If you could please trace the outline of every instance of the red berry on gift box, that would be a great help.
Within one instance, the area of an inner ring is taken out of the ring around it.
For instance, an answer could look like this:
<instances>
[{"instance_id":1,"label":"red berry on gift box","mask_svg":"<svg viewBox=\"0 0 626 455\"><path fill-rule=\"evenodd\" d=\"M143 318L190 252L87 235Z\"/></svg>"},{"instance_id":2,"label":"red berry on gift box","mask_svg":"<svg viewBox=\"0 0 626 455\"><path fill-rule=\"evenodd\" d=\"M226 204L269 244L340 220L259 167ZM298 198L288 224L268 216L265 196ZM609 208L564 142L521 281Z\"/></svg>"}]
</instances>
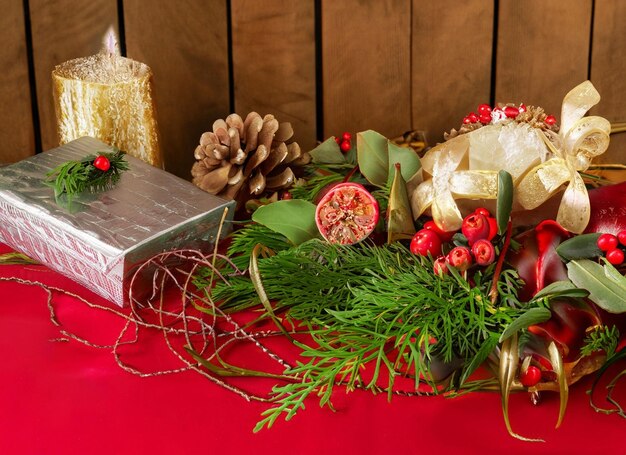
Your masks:
<instances>
[{"instance_id":1,"label":"red berry on gift box","mask_svg":"<svg viewBox=\"0 0 626 455\"><path fill-rule=\"evenodd\" d=\"M613 265L619 265L623 263L624 261L624 253L621 249L617 248L610 250L606 253L606 259Z\"/></svg>"},{"instance_id":2,"label":"red berry on gift box","mask_svg":"<svg viewBox=\"0 0 626 455\"><path fill-rule=\"evenodd\" d=\"M340 145L340 148L343 153L347 153L351 148L351 144L349 140L343 140Z\"/></svg>"},{"instance_id":3,"label":"red berry on gift box","mask_svg":"<svg viewBox=\"0 0 626 455\"><path fill-rule=\"evenodd\" d=\"M473 113L468 114L467 118L469 119L471 123L476 123L479 121L479 117L476 113L472 112Z\"/></svg>"},{"instance_id":4,"label":"red berry on gift box","mask_svg":"<svg viewBox=\"0 0 626 455\"><path fill-rule=\"evenodd\" d=\"M462 122L463 124L467 124L472 123L469 117L470 116L465 116L467 117L464 117Z\"/></svg>"},{"instance_id":5,"label":"red berry on gift box","mask_svg":"<svg viewBox=\"0 0 626 455\"><path fill-rule=\"evenodd\" d=\"M424 229L428 229L434 231L438 235L442 242L449 242L452 238L455 233L454 231L444 231L438 227L434 221L431 220L424 223Z\"/></svg>"},{"instance_id":6,"label":"red berry on gift box","mask_svg":"<svg viewBox=\"0 0 626 455\"><path fill-rule=\"evenodd\" d=\"M617 236L619 243L625 246L626 246L626 230L622 230L624 231L619 232Z\"/></svg>"},{"instance_id":7,"label":"red berry on gift box","mask_svg":"<svg viewBox=\"0 0 626 455\"><path fill-rule=\"evenodd\" d=\"M544 123L549 126L554 126L552 125L556 124L556 119L553 115L549 115L544 119Z\"/></svg>"},{"instance_id":8,"label":"red berry on gift box","mask_svg":"<svg viewBox=\"0 0 626 455\"><path fill-rule=\"evenodd\" d=\"M94 161L93 160L93 165L95 168L105 172L109 170L111 165L109 159L105 156L101 155L97 157L96 157Z\"/></svg>"},{"instance_id":9,"label":"red berry on gift box","mask_svg":"<svg viewBox=\"0 0 626 455\"><path fill-rule=\"evenodd\" d=\"M433 270L435 274L439 276L447 274L449 272L446 260L447 259L443 256L439 256L435 261L433 265Z\"/></svg>"},{"instance_id":10,"label":"red berry on gift box","mask_svg":"<svg viewBox=\"0 0 626 455\"><path fill-rule=\"evenodd\" d=\"M504 114L509 118L516 118L519 113L519 109L513 106L505 106L503 109Z\"/></svg>"},{"instance_id":11,"label":"red berry on gift box","mask_svg":"<svg viewBox=\"0 0 626 455\"><path fill-rule=\"evenodd\" d=\"M477 109L479 116L488 115L490 116L492 110L490 105L486 104L480 104Z\"/></svg>"},{"instance_id":12,"label":"red berry on gift box","mask_svg":"<svg viewBox=\"0 0 626 455\"><path fill-rule=\"evenodd\" d=\"M352 135L348 132L344 132L342 135L342 139L345 141L351 141L352 137Z\"/></svg>"},{"instance_id":13,"label":"red berry on gift box","mask_svg":"<svg viewBox=\"0 0 626 455\"><path fill-rule=\"evenodd\" d=\"M428 229L422 229L413 236L410 245L410 251L414 254L424 256L430 255L437 258L441 253L441 240L437 234L433 231Z\"/></svg>"},{"instance_id":14,"label":"red berry on gift box","mask_svg":"<svg viewBox=\"0 0 626 455\"><path fill-rule=\"evenodd\" d=\"M597 241L597 245L600 250L607 252L616 249L618 245L618 238L612 234L606 233L599 236Z\"/></svg>"},{"instance_id":15,"label":"red berry on gift box","mask_svg":"<svg viewBox=\"0 0 626 455\"><path fill-rule=\"evenodd\" d=\"M479 213L474 213L467 216L463 221L461 230L463 234L467 239L470 246L471 246L478 240L488 238L490 231L489 221L488 221L487 217Z\"/></svg>"},{"instance_id":16,"label":"red berry on gift box","mask_svg":"<svg viewBox=\"0 0 626 455\"><path fill-rule=\"evenodd\" d=\"M448 263L456 268L461 271L467 270L472 263L471 252L467 247L459 246L454 248L448 253L447 258Z\"/></svg>"},{"instance_id":17,"label":"red berry on gift box","mask_svg":"<svg viewBox=\"0 0 626 455\"><path fill-rule=\"evenodd\" d=\"M342 138L340 137L335 137L335 141L338 145L341 144L342 140Z\"/></svg>"},{"instance_id":18,"label":"red berry on gift box","mask_svg":"<svg viewBox=\"0 0 626 455\"><path fill-rule=\"evenodd\" d=\"M494 262L495 258L495 249L492 243L485 239L481 239L474 243L471 250L477 264L483 266L489 265Z\"/></svg>"},{"instance_id":19,"label":"red berry on gift box","mask_svg":"<svg viewBox=\"0 0 626 455\"><path fill-rule=\"evenodd\" d=\"M531 365L524 371L520 375L520 381L524 387L531 387L536 385L541 379L542 374L541 371L538 367Z\"/></svg>"},{"instance_id":20,"label":"red berry on gift box","mask_svg":"<svg viewBox=\"0 0 626 455\"><path fill-rule=\"evenodd\" d=\"M518 109L520 114L521 113L525 112L527 111L527 107L522 103L522 105L521 103Z\"/></svg>"},{"instance_id":21,"label":"red berry on gift box","mask_svg":"<svg viewBox=\"0 0 626 455\"><path fill-rule=\"evenodd\" d=\"M285 191L282 193L281 200L289 200L293 199L293 198L292 194L288 191Z\"/></svg>"}]
</instances>

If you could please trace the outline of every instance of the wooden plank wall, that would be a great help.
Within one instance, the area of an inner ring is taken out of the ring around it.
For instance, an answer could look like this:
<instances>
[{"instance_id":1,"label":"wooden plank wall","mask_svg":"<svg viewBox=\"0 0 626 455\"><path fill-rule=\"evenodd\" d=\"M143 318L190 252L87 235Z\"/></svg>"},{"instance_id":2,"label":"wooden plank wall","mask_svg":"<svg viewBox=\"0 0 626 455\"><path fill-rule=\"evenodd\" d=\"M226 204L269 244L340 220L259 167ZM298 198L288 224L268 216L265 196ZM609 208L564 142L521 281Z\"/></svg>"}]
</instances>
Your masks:
<instances>
[{"instance_id":1,"label":"wooden plank wall","mask_svg":"<svg viewBox=\"0 0 626 455\"><path fill-rule=\"evenodd\" d=\"M5 0L0 22L0 63L3 69L0 75L0 111L0 163L12 162L57 144L50 78L51 69L62 61L98 52L103 35L111 24L119 31L127 56L146 63L153 69L162 146L167 169L187 179L198 137L217 119L235 111L244 115L250 110L277 115L280 121L292 121L298 141L307 149L327 136L373 128L392 138L412 128L426 131L430 144L440 141L443 132L459 125L462 118L480 103L499 101L539 105L559 117L562 96L575 85L590 77L604 98L594 112L614 122L626 122L626 4L618 0L524 0L474 0L458 1L398 0L190 0L145 2L138 0L56 0ZM626 161L626 134L614 136L610 154L603 161Z\"/></svg>"}]
</instances>

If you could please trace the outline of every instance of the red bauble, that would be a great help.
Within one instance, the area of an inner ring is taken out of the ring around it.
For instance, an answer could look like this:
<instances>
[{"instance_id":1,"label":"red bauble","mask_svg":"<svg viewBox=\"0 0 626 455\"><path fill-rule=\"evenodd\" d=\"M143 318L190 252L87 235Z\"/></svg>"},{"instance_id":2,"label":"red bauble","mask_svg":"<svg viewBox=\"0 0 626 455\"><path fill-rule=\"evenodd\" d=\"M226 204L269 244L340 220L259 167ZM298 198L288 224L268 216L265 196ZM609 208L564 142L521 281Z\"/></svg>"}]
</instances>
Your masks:
<instances>
[{"instance_id":1,"label":"red bauble","mask_svg":"<svg viewBox=\"0 0 626 455\"><path fill-rule=\"evenodd\" d=\"M351 141L352 137L351 133L348 132L344 132L342 135L342 139L345 141Z\"/></svg>"},{"instance_id":2,"label":"red bauble","mask_svg":"<svg viewBox=\"0 0 626 455\"><path fill-rule=\"evenodd\" d=\"M347 153L351 148L351 144L349 140L345 140L345 139L341 141L340 148L343 153Z\"/></svg>"},{"instance_id":3,"label":"red bauble","mask_svg":"<svg viewBox=\"0 0 626 455\"><path fill-rule=\"evenodd\" d=\"M105 156L101 155L97 157L96 157L94 161L93 160L93 165L95 168L105 172L109 170L111 166L109 159Z\"/></svg>"}]
</instances>

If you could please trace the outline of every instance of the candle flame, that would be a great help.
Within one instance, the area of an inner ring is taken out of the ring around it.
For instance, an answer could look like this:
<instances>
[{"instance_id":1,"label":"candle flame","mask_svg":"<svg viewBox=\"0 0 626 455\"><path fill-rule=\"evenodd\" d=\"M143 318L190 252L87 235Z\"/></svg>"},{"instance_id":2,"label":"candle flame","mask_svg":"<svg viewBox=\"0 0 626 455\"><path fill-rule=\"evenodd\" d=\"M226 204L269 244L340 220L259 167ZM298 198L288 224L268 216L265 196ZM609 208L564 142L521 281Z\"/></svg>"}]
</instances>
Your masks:
<instances>
[{"instance_id":1,"label":"candle flame","mask_svg":"<svg viewBox=\"0 0 626 455\"><path fill-rule=\"evenodd\" d=\"M108 29L104 36L103 41L103 51L111 55L120 55L117 36L112 24Z\"/></svg>"}]
</instances>

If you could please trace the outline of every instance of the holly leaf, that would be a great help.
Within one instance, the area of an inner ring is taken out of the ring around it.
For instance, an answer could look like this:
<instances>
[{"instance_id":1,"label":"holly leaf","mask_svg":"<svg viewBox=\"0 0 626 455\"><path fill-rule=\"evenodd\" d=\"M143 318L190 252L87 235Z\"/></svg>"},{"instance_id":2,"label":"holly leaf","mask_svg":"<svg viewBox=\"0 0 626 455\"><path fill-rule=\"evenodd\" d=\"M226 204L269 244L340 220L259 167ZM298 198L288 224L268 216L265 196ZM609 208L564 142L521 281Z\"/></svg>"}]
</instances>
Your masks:
<instances>
[{"instance_id":1,"label":"holly leaf","mask_svg":"<svg viewBox=\"0 0 626 455\"><path fill-rule=\"evenodd\" d=\"M388 142L387 138L372 130L357 133L357 158L360 171L369 182L375 185L383 187L387 183L389 171Z\"/></svg>"},{"instance_id":2,"label":"holly leaf","mask_svg":"<svg viewBox=\"0 0 626 455\"><path fill-rule=\"evenodd\" d=\"M319 164L345 164L347 163L346 159L334 137L330 137L309 152L313 162Z\"/></svg>"},{"instance_id":3,"label":"holly leaf","mask_svg":"<svg viewBox=\"0 0 626 455\"><path fill-rule=\"evenodd\" d=\"M395 165L393 173L394 177L390 192L388 209L389 213L387 231L388 229L388 243L391 243L398 239L410 237L415 233L415 227L410 206L406 184L401 171L401 166L399 163Z\"/></svg>"},{"instance_id":4,"label":"holly leaf","mask_svg":"<svg viewBox=\"0 0 626 455\"><path fill-rule=\"evenodd\" d=\"M395 165L400 163L401 169L401 175L404 181L405 182L409 181L421 167L421 163L419 157L412 148L402 147L388 140L388 174L387 183L392 184L395 174Z\"/></svg>"},{"instance_id":5,"label":"holly leaf","mask_svg":"<svg viewBox=\"0 0 626 455\"><path fill-rule=\"evenodd\" d=\"M267 227L272 230L283 235L294 244L298 245L308 240L320 237L315 220L315 216L316 206L308 201L297 199L283 200L264 206L258 208L252 215L252 220Z\"/></svg>"},{"instance_id":6,"label":"holly leaf","mask_svg":"<svg viewBox=\"0 0 626 455\"><path fill-rule=\"evenodd\" d=\"M500 170L498 174L498 189L497 200L496 217L498 229L498 232L501 236L505 232L508 224L512 208L513 200L513 182L511 174L504 170Z\"/></svg>"},{"instance_id":7,"label":"holly leaf","mask_svg":"<svg viewBox=\"0 0 626 455\"><path fill-rule=\"evenodd\" d=\"M573 260L567 263L568 276L573 283L578 287L589 291L589 298L596 304L603 309L608 312L617 314L626 312L626 277L623 276L606 260L604 266L588 259L582 259L580 260Z\"/></svg>"}]
</instances>

